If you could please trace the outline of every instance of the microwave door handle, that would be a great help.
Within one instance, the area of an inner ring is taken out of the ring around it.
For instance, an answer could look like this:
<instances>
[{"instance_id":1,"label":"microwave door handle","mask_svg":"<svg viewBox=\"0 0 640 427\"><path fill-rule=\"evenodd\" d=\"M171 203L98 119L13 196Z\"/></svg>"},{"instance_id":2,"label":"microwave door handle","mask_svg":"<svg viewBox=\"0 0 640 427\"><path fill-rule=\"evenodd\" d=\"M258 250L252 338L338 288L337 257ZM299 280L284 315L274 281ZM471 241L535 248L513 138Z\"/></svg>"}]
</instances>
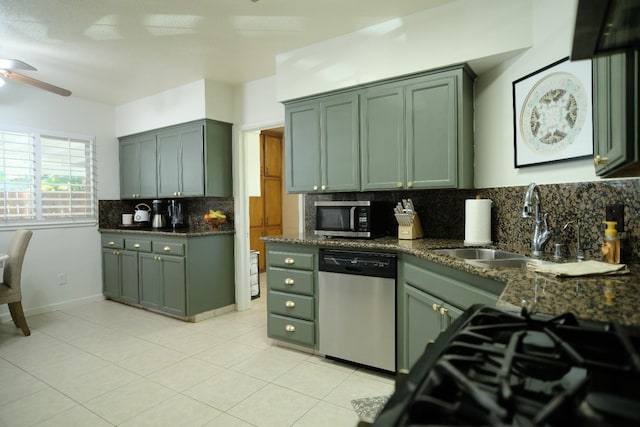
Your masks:
<instances>
[{"instance_id":1,"label":"microwave door handle","mask_svg":"<svg viewBox=\"0 0 640 427\"><path fill-rule=\"evenodd\" d=\"M356 207L354 206L350 208L350 229L351 231L355 231L355 215Z\"/></svg>"}]
</instances>

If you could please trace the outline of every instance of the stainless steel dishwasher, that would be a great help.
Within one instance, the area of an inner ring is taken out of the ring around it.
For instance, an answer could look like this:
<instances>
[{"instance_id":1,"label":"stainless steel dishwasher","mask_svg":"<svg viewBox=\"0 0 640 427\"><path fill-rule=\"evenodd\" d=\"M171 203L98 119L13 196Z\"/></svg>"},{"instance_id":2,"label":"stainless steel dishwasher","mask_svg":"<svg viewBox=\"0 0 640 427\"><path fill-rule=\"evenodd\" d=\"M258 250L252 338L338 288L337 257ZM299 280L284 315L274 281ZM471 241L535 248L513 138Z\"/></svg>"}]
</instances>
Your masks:
<instances>
[{"instance_id":1,"label":"stainless steel dishwasher","mask_svg":"<svg viewBox=\"0 0 640 427\"><path fill-rule=\"evenodd\" d=\"M354 362L392 372L396 370L396 332L395 307L397 259L396 254L325 249L321 249L319 259L318 307L319 311L319 352L327 356Z\"/></svg>"}]
</instances>

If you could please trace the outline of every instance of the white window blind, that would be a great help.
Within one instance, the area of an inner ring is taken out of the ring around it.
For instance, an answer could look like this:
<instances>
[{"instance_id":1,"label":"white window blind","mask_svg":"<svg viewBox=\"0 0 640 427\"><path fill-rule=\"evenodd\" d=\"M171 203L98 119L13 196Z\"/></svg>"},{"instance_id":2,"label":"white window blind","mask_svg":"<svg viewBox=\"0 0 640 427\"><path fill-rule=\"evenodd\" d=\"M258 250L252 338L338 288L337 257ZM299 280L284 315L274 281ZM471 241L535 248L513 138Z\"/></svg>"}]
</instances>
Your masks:
<instances>
[{"instance_id":1,"label":"white window blind","mask_svg":"<svg viewBox=\"0 0 640 427\"><path fill-rule=\"evenodd\" d=\"M0 167L0 189L3 194L2 204L0 208L0 225L14 225L20 223L62 223L96 221L97 201L95 186L95 160L93 139L74 136L65 136L39 132L20 132L0 130L0 153L2 157Z\"/></svg>"}]
</instances>

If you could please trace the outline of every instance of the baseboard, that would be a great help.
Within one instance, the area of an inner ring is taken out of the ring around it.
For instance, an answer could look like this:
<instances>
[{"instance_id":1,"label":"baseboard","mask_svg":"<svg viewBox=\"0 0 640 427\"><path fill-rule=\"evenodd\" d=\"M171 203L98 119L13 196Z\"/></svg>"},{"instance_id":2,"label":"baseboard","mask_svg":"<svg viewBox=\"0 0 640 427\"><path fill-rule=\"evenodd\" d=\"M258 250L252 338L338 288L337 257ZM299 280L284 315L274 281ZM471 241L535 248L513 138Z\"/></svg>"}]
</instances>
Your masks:
<instances>
[{"instance_id":1,"label":"baseboard","mask_svg":"<svg viewBox=\"0 0 640 427\"><path fill-rule=\"evenodd\" d=\"M102 301L106 298L101 293L93 296L85 297L63 302L49 305L26 309L24 309L24 313L27 318L31 316L66 309L94 302ZM0 314L0 324L11 320L10 313L7 311L6 313Z\"/></svg>"}]
</instances>

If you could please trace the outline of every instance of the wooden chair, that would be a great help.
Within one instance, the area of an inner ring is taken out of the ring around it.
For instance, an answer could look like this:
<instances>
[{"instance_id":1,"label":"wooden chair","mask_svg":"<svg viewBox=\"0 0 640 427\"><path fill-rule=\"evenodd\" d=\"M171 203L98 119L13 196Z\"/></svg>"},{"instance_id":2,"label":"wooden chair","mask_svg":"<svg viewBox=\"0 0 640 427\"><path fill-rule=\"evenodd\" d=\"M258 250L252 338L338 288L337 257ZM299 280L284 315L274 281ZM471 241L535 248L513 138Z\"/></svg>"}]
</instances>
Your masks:
<instances>
[{"instance_id":1,"label":"wooden chair","mask_svg":"<svg viewBox=\"0 0 640 427\"><path fill-rule=\"evenodd\" d=\"M5 262L3 278L3 283L0 284L0 304L8 304L9 310L12 318L16 326L20 328L25 336L29 336L30 332L23 310L21 302L22 298L21 293L21 276L24 257L30 240L32 236L32 231L26 230L18 230L12 235L7 252L10 258Z\"/></svg>"}]
</instances>

